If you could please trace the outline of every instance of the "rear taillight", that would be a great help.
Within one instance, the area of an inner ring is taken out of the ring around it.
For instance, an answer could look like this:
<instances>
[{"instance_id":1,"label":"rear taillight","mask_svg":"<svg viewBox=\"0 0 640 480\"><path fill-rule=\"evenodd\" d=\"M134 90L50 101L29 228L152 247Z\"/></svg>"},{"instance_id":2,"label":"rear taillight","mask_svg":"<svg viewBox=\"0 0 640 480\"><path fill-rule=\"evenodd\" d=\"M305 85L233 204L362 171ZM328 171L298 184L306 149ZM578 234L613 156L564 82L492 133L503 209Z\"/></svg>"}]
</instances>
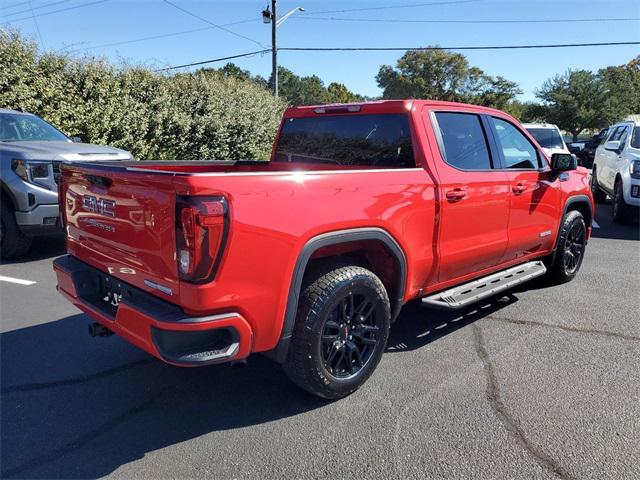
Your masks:
<instances>
[{"instance_id":1,"label":"rear taillight","mask_svg":"<svg viewBox=\"0 0 640 480\"><path fill-rule=\"evenodd\" d=\"M215 275L222 257L228 228L228 207L225 197L202 197L190 196L177 198L176 209L176 253L179 276L182 280L200 284L212 281Z\"/></svg>"}]
</instances>

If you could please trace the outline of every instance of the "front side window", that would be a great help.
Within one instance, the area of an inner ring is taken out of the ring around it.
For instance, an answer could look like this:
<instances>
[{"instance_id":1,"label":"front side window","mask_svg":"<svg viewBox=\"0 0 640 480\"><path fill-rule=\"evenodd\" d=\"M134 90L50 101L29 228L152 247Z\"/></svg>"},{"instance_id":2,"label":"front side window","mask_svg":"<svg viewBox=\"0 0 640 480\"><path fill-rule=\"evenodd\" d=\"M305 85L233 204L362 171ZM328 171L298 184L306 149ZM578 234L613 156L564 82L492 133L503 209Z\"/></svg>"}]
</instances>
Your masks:
<instances>
[{"instance_id":1,"label":"front side window","mask_svg":"<svg viewBox=\"0 0 640 480\"><path fill-rule=\"evenodd\" d=\"M617 139L620 143L621 147L624 146L628 136L629 128L625 126L626 127L621 127L622 129L618 138Z\"/></svg>"},{"instance_id":2,"label":"front side window","mask_svg":"<svg viewBox=\"0 0 640 480\"><path fill-rule=\"evenodd\" d=\"M43 120L33 115L6 113L0 113L0 141L10 142L29 141L70 141L65 135Z\"/></svg>"},{"instance_id":3,"label":"front side window","mask_svg":"<svg viewBox=\"0 0 640 480\"><path fill-rule=\"evenodd\" d=\"M614 129L613 129L610 134L607 141L613 141L617 140L620 136L622 132L623 127L618 127Z\"/></svg>"},{"instance_id":4,"label":"front side window","mask_svg":"<svg viewBox=\"0 0 640 480\"><path fill-rule=\"evenodd\" d=\"M435 115L441 139L441 153L447 163L452 166L464 170L487 170L492 168L490 155L484 130L479 116L474 114L446 112L437 112Z\"/></svg>"},{"instance_id":5,"label":"front side window","mask_svg":"<svg viewBox=\"0 0 640 480\"><path fill-rule=\"evenodd\" d=\"M640 149L640 126L635 126L633 130L633 132L631 140L631 147L635 148Z\"/></svg>"},{"instance_id":6,"label":"front side window","mask_svg":"<svg viewBox=\"0 0 640 480\"><path fill-rule=\"evenodd\" d=\"M357 115L322 115L300 118L289 118L284 121L275 151L274 162L288 162L325 163L352 166L363 166L385 168L404 168L415 167L408 114L359 114Z\"/></svg>"},{"instance_id":7,"label":"front side window","mask_svg":"<svg viewBox=\"0 0 640 480\"><path fill-rule=\"evenodd\" d=\"M498 147L502 151L506 168L511 169L536 169L540 167L537 150L534 146L515 126L508 122L495 117L491 117L497 135Z\"/></svg>"}]
</instances>

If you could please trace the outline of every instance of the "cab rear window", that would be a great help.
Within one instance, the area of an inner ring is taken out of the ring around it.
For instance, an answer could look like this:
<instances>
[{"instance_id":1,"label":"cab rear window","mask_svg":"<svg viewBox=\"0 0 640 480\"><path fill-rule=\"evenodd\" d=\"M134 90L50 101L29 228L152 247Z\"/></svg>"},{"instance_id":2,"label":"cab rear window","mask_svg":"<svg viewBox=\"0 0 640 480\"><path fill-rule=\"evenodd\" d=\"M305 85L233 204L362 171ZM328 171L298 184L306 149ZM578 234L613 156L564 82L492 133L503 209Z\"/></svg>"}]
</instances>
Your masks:
<instances>
[{"instance_id":1,"label":"cab rear window","mask_svg":"<svg viewBox=\"0 0 640 480\"><path fill-rule=\"evenodd\" d=\"M275 151L274 162L284 162L324 163L337 165L387 168L406 168L415 167L408 114L359 114L357 115L319 115L315 117L289 118L284 121Z\"/></svg>"}]
</instances>

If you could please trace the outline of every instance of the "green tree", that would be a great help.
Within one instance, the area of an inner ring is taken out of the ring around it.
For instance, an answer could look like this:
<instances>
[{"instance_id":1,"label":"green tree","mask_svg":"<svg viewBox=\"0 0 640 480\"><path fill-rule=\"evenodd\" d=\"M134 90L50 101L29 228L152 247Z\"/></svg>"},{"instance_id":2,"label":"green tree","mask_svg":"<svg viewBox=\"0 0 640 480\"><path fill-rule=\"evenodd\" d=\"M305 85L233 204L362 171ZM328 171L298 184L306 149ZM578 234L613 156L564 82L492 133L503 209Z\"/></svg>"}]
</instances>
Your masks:
<instances>
[{"instance_id":1,"label":"green tree","mask_svg":"<svg viewBox=\"0 0 640 480\"><path fill-rule=\"evenodd\" d=\"M383 98L419 98L439 100L465 102L503 108L521 92L516 84L501 77L491 77L477 67L470 66L464 55L435 48L426 50L408 50L398 61L395 68L388 65L382 65L376 77L377 83L383 90Z\"/></svg>"},{"instance_id":2,"label":"green tree","mask_svg":"<svg viewBox=\"0 0 640 480\"><path fill-rule=\"evenodd\" d=\"M597 75L585 70L570 70L562 75L557 75L546 81L535 95L542 100L545 111L545 120L558 125L562 129L571 133L575 142L580 133L588 129L596 129L609 124L611 120L604 105L606 100L606 92Z\"/></svg>"},{"instance_id":3,"label":"green tree","mask_svg":"<svg viewBox=\"0 0 640 480\"><path fill-rule=\"evenodd\" d=\"M327 98L328 102L333 103L346 103L361 102L365 99L361 95L355 94L348 89L344 84L335 82L331 82L327 88Z\"/></svg>"},{"instance_id":4,"label":"green tree","mask_svg":"<svg viewBox=\"0 0 640 480\"><path fill-rule=\"evenodd\" d=\"M609 123L613 123L629 113L640 113L640 55L625 65L619 66L611 66L598 70L598 77L604 90L605 96L603 108L603 114L605 118Z\"/></svg>"},{"instance_id":5,"label":"green tree","mask_svg":"<svg viewBox=\"0 0 640 480\"><path fill-rule=\"evenodd\" d=\"M290 70L284 67L278 67L279 90L279 94L288 104L295 105L311 105L329 103L347 103L351 102L362 101L363 97L352 92L344 85L339 83L331 83L327 88L321 79L315 75L303 77L299 76ZM271 77L268 84L271 85Z\"/></svg>"},{"instance_id":6,"label":"green tree","mask_svg":"<svg viewBox=\"0 0 640 480\"><path fill-rule=\"evenodd\" d=\"M16 30L0 29L0 105L12 108L20 108L39 115L70 135L80 134L93 143L108 144L129 150L139 159L197 159L206 158L243 159L267 159L285 105L255 80L247 78L245 72L234 66L202 70L192 74L160 75L149 69L137 66L110 64L104 60L90 57L75 59L59 53L40 54L34 42L22 38Z\"/></svg>"}]
</instances>

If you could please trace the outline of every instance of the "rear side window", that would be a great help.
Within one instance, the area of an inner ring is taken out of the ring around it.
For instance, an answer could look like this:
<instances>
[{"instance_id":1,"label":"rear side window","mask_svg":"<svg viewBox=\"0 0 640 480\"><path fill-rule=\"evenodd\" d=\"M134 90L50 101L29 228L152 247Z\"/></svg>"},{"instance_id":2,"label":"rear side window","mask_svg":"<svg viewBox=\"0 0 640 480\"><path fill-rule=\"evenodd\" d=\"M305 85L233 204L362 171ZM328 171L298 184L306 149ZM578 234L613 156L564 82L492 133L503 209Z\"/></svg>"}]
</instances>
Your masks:
<instances>
[{"instance_id":1,"label":"rear side window","mask_svg":"<svg viewBox=\"0 0 640 480\"><path fill-rule=\"evenodd\" d=\"M356 115L321 115L310 117L285 119L276 148L274 161L288 162L323 163L353 166L363 166L385 168L404 168L415 167L408 114L360 114Z\"/></svg>"},{"instance_id":2,"label":"rear side window","mask_svg":"<svg viewBox=\"0 0 640 480\"><path fill-rule=\"evenodd\" d=\"M441 139L440 145L441 153L447 163L452 166L464 170L487 170L492 168L490 156L485 133L478 115L465 113L437 112L435 114Z\"/></svg>"},{"instance_id":3,"label":"rear side window","mask_svg":"<svg viewBox=\"0 0 640 480\"><path fill-rule=\"evenodd\" d=\"M506 168L511 169L537 169L540 165L537 150L534 146L525 136L520 130L510 123L501 119L495 117L491 117L497 136L498 146L502 151Z\"/></svg>"}]
</instances>

